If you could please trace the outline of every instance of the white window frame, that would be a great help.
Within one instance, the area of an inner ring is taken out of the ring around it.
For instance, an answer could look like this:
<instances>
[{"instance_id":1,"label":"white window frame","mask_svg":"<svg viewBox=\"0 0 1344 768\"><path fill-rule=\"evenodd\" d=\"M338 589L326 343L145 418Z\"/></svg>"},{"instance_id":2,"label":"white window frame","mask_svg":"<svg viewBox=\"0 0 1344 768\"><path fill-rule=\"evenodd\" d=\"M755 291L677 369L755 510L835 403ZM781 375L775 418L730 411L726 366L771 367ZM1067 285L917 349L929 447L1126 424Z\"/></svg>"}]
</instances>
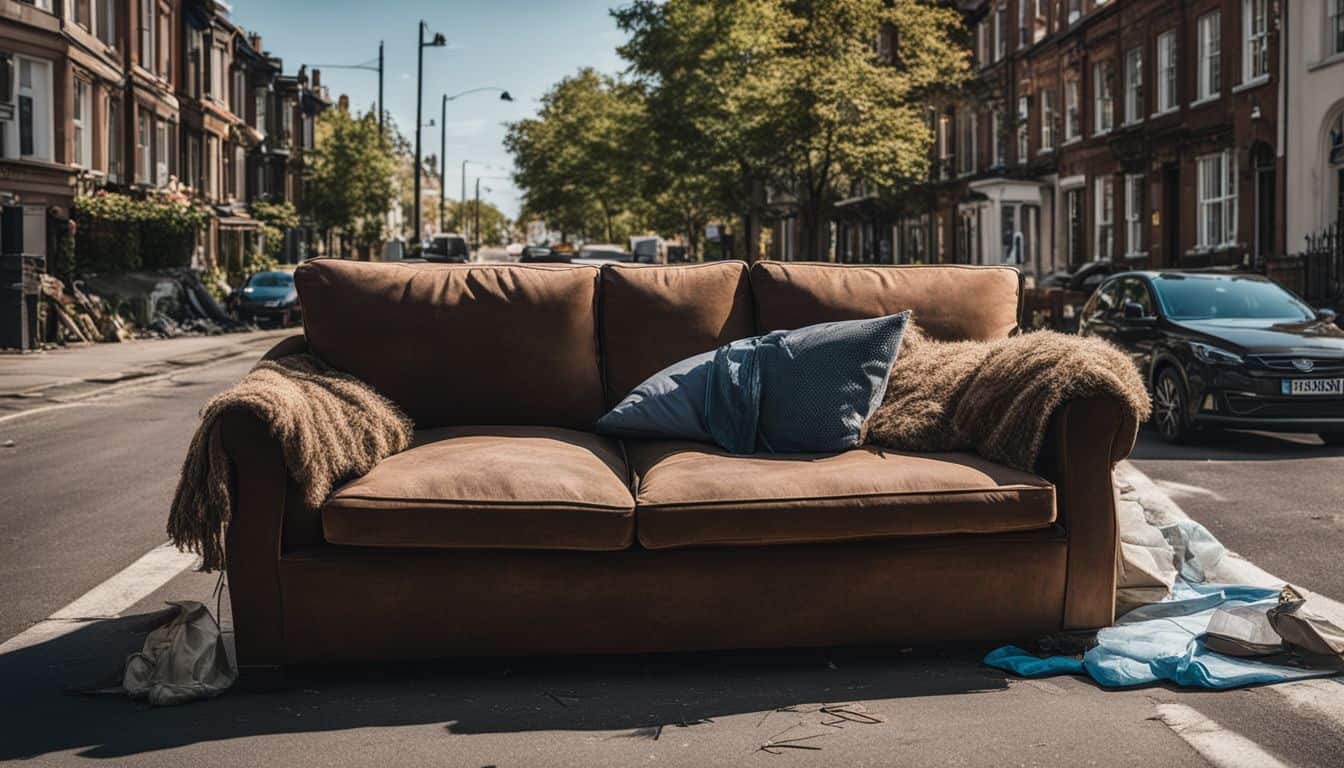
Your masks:
<instances>
[{"instance_id":1,"label":"white window frame","mask_svg":"<svg viewBox=\"0 0 1344 768\"><path fill-rule=\"evenodd\" d=\"M228 96L227 91L229 84L229 79L227 75L227 56L224 48L212 40L209 46L211 95L216 103L223 105L228 103Z\"/></svg>"},{"instance_id":2,"label":"white window frame","mask_svg":"<svg viewBox=\"0 0 1344 768\"><path fill-rule=\"evenodd\" d=\"M254 129L265 136L267 132L266 128L267 120L267 100L268 93L266 89L262 88L256 88L254 95Z\"/></svg>"},{"instance_id":3,"label":"white window frame","mask_svg":"<svg viewBox=\"0 0 1344 768\"><path fill-rule=\"evenodd\" d=\"M1065 80L1065 123L1064 140L1065 144L1081 139L1082 135L1080 95L1080 81L1077 77Z\"/></svg>"},{"instance_id":4,"label":"white window frame","mask_svg":"<svg viewBox=\"0 0 1344 768\"><path fill-rule=\"evenodd\" d=\"M1238 190L1236 157L1232 149L1197 157L1198 248L1205 250L1219 249L1235 245L1237 237Z\"/></svg>"},{"instance_id":5,"label":"white window frame","mask_svg":"<svg viewBox=\"0 0 1344 768\"><path fill-rule=\"evenodd\" d=\"M135 182L143 184L153 184L153 166L152 151L154 128L154 118L143 106L137 106L136 113L136 129L135 146L136 150L135 173Z\"/></svg>"},{"instance_id":6,"label":"white window frame","mask_svg":"<svg viewBox=\"0 0 1344 768\"><path fill-rule=\"evenodd\" d=\"M1035 14L1033 34L1033 42L1038 42L1043 39L1048 33L1046 8L1047 0L1034 0L1035 8ZM1020 0L1025 3L1028 0Z\"/></svg>"},{"instance_id":7,"label":"white window frame","mask_svg":"<svg viewBox=\"0 0 1344 768\"><path fill-rule=\"evenodd\" d=\"M112 48L117 48L117 0L92 0L93 4L91 13L93 17L94 33L98 40Z\"/></svg>"},{"instance_id":8,"label":"white window frame","mask_svg":"<svg viewBox=\"0 0 1344 768\"><path fill-rule=\"evenodd\" d=\"M1007 28L1008 15L1006 2L1001 2L995 12L994 33L994 58L995 62L1002 60L1007 54Z\"/></svg>"},{"instance_id":9,"label":"white window frame","mask_svg":"<svg viewBox=\"0 0 1344 768\"><path fill-rule=\"evenodd\" d=\"M1242 82L1246 84L1267 80L1269 76L1268 0L1243 0L1242 8L1243 44L1242 59L1243 63Z\"/></svg>"},{"instance_id":10,"label":"white window frame","mask_svg":"<svg viewBox=\"0 0 1344 768\"><path fill-rule=\"evenodd\" d=\"M991 131L992 167L1002 167L1006 165L1006 155L1007 151L1006 140L1004 136L1003 113L1002 109L996 107L991 112Z\"/></svg>"},{"instance_id":11,"label":"white window frame","mask_svg":"<svg viewBox=\"0 0 1344 768\"><path fill-rule=\"evenodd\" d=\"M957 152L960 157L959 171L961 176L965 176L973 174L977 171L978 113L970 108L961 111L962 121L959 127Z\"/></svg>"},{"instance_id":12,"label":"white window frame","mask_svg":"<svg viewBox=\"0 0 1344 768\"><path fill-rule=\"evenodd\" d=\"M1175 30L1168 30L1157 37L1156 110L1154 115L1161 115L1179 109L1179 82L1177 72L1177 38Z\"/></svg>"},{"instance_id":13,"label":"white window frame","mask_svg":"<svg viewBox=\"0 0 1344 768\"><path fill-rule=\"evenodd\" d=\"M952 118L948 113L939 114L938 123L939 175L945 179L950 178L954 170L952 166L954 159L954 153L952 147L953 137L951 131Z\"/></svg>"},{"instance_id":14,"label":"white window frame","mask_svg":"<svg viewBox=\"0 0 1344 768\"><path fill-rule=\"evenodd\" d=\"M1143 47L1137 46L1129 50L1125 55L1125 124L1129 125L1138 123L1144 120L1145 113L1143 79L1144 74Z\"/></svg>"},{"instance_id":15,"label":"white window frame","mask_svg":"<svg viewBox=\"0 0 1344 768\"><path fill-rule=\"evenodd\" d=\"M1109 59L1093 64L1093 88L1094 116L1093 135L1103 135L1113 130L1115 124L1114 113L1114 101L1112 84L1114 80L1114 62Z\"/></svg>"},{"instance_id":16,"label":"white window frame","mask_svg":"<svg viewBox=\"0 0 1344 768\"><path fill-rule=\"evenodd\" d=\"M1221 93L1222 48L1221 11L1214 10L1199 17L1197 22L1198 38L1197 97L1194 104L1199 104L1217 99Z\"/></svg>"},{"instance_id":17,"label":"white window frame","mask_svg":"<svg viewBox=\"0 0 1344 768\"><path fill-rule=\"evenodd\" d=\"M1018 0L1017 29L1017 48L1022 49L1027 47L1031 41L1031 24L1029 24L1030 0Z\"/></svg>"},{"instance_id":18,"label":"white window frame","mask_svg":"<svg viewBox=\"0 0 1344 768\"><path fill-rule=\"evenodd\" d=\"M87 169L92 167L92 87L90 83L77 76L72 78L73 88L71 122L72 127L71 158L71 165Z\"/></svg>"},{"instance_id":19,"label":"white window frame","mask_svg":"<svg viewBox=\"0 0 1344 768\"><path fill-rule=\"evenodd\" d=\"M1126 257L1139 257L1145 254L1143 247L1143 220L1144 208L1143 204L1144 182L1145 177L1141 174L1130 174L1125 177L1125 213L1126 235Z\"/></svg>"},{"instance_id":20,"label":"white window frame","mask_svg":"<svg viewBox=\"0 0 1344 768\"><path fill-rule=\"evenodd\" d=\"M1094 181L1094 260L1105 260L1113 258L1115 241L1115 213L1114 181L1111 176L1099 176Z\"/></svg>"},{"instance_id":21,"label":"white window frame","mask_svg":"<svg viewBox=\"0 0 1344 768\"><path fill-rule=\"evenodd\" d=\"M157 59L157 42L158 26L156 0L139 0L137 17L139 46L138 55L138 63L141 68L149 72L157 74L159 67Z\"/></svg>"},{"instance_id":22,"label":"white window frame","mask_svg":"<svg viewBox=\"0 0 1344 768\"><path fill-rule=\"evenodd\" d=\"M105 155L104 160L108 179L118 183L124 179L124 150L121 144L123 129L121 120L124 101L120 101L120 91L114 90L107 95L104 111L104 141Z\"/></svg>"},{"instance_id":23,"label":"white window frame","mask_svg":"<svg viewBox=\"0 0 1344 768\"><path fill-rule=\"evenodd\" d=\"M54 162L55 131L54 120L54 85L53 80L55 69L51 61L12 53L10 59L14 113L12 121L4 121L13 127L2 132L7 145L0 157ZM31 121L32 153L22 154L22 135L20 97L26 97L32 100ZM29 86L23 86L21 72L26 63L29 74Z\"/></svg>"},{"instance_id":24,"label":"white window frame","mask_svg":"<svg viewBox=\"0 0 1344 768\"><path fill-rule=\"evenodd\" d=\"M1326 0L1325 39L1324 50L1325 58L1341 55L1344 55L1344 0Z\"/></svg>"},{"instance_id":25,"label":"white window frame","mask_svg":"<svg viewBox=\"0 0 1344 768\"><path fill-rule=\"evenodd\" d=\"M1056 99L1057 94L1053 88L1047 88L1040 91L1040 114L1041 120L1040 133L1040 147L1038 154L1050 153L1054 151L1056 140L1056 131L1055 122L1057 118Z\"/></svg>"},{"instance_id":26,"label":"white window frame","mask_svg":"<svg viewBox=\"0 0 1344 768\"><path fill-rule=\"evenodd\" d=\"M170 124L167 120L157 119L154 122L153 140L154 152L154 173L153 184L159 187L166 186L169 180L170 170L170 156L171 149Z\"/></svg>"}]
</instances>

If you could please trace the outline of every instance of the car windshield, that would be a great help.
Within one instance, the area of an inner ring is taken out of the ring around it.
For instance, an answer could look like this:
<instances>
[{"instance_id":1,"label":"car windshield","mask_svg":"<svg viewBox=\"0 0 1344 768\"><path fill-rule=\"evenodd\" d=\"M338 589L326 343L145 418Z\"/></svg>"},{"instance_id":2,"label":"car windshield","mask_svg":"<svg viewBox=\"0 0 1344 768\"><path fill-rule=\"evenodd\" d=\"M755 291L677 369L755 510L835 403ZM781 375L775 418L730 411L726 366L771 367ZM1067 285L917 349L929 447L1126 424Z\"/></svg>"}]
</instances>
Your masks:
<instances>
[{"instance_id":1,"label":"car windshield","mask_svg":"<svg viewBox=\"0 0 1344 768\"><path fill-rule=\"evenodd\" d=\"M258 273L251 278L250 285L254 287L289 287L293 282L293 276L287 273Z\"/></svg>"},{"instance_id":2,"label":"car windshield","mask_svg":"<svg viewBox=\"0 0 1344 768\"><path fill-rule=\"evenodd\" d=\"M1220 278L1165 274L1154 279L1153 283L1165 313L1171 320L1244 319L1307 320L1315 316L1311 309L1279 286L1269 281L1243 278Z\"/></svg>"}]
</instances>

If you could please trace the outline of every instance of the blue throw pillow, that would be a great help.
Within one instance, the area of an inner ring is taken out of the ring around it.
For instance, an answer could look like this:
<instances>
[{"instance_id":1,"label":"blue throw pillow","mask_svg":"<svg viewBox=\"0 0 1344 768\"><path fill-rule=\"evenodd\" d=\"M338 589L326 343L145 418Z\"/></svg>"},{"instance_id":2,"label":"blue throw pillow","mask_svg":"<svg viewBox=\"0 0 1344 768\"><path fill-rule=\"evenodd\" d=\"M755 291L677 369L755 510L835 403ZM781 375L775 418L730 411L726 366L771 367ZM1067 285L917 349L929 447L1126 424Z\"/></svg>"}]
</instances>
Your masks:
<instances>
[{"instance_id":1,"label":"blue throw pillow","mask_svg":"<svg viewBox=\"0 0 1344 768\"><path fill-rule=\"evenodd\" d=\"M860 444L866 422L882 399L910 312L879 318L832 322L740 340L674 364L646 380L596 424L598 433L631 438L686 439L715 443L734 453L751 453L757 450L780 452L839 452Z\"/></svg>"}]
</instances>

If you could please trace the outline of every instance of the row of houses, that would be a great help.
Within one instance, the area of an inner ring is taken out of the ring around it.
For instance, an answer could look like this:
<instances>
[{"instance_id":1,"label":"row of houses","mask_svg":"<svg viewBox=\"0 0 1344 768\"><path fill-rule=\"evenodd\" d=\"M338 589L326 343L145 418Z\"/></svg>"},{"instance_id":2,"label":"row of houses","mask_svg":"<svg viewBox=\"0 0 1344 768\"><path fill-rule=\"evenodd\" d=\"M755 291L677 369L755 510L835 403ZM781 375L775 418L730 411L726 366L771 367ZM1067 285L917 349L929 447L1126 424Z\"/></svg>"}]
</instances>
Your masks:
<instances>
[{"instance_id":1,"label":"row of houses","mask_svg":"<svg viewBox=\"0 0 1344 768\"><path fill-rule=\"evenodd\" d=\"M928 183L894 201L868 192L860 182L835 208L833 258L847 262L1018 264L1036 278L1095 260L1123 261L1138 269L1256 264L1271 256L1301 250L1307 237L1344 220L1344 0L965 0L959 3L974 56L975 80L959 99L930 105L927 117L934 139ZM770 256L781 259L810 258L798 247L797 222L786 210L773 227Z\"/></svg>"},{"instance_id":2,"label":"row of houses","mask_svg":"<svg viewBox=\"0 0 1344 768\"><path fill-rule=\"evenodd\" d=\"M56 249L76 197L104 190L140 195L163 193L182 194L210 211L209 224L200 231L193 261L202 269L241 262L244 248L256 247L259 223L248 215L248 204L255 201L300 203L304 152L313 147L315 116L331 104L317 70L285 74L282 60L265 50L259 35L246 33L229 18L230 7L221 0L0 0L0 204L4 209L8 241L19 244L24 253L43 255ZM302 227L287 234L286 255L291 261L301 257L309 242L309 234Z\"/></svg>"}]
</instances>

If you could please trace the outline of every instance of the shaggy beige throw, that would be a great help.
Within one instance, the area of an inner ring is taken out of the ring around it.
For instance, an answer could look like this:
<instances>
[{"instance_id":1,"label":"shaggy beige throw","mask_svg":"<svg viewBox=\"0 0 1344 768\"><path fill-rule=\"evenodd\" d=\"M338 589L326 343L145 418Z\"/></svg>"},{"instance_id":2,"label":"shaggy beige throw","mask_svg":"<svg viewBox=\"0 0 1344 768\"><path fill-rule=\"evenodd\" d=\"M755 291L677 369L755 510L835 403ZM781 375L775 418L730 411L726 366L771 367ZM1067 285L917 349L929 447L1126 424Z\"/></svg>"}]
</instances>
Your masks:
<instances>
[{"instance_id":1,"label":"shaggy beige throw","mask_svg":"<svg viewBox=\"0 0 1344 768\"><path fill-rule=\"evenodd\" d=\"M868 425L868 442L899 450L924 451L974 451L985 458L1018 469L1033 471L1053 412L1068 399L1112 394L1124 402L1141 422L1149 416L1150 403L1142 379L1126 354L1102 340L1047 332L1035 332L989 342L940 342L927 338L913 322L907 326L882 404L874 413Z\"/></svg>"},{"instance_id":2,"label":"shaggy beige throw","mask_svg":"<svg viewBox=\"0 0 1344 768\"><path fill-rule=\"evenodd\" d=\"M346 479L366 473L381 460L410 446L413 423L393 404L357 378L336 371L308 353L259 362L239 383L207 402L201 412L202 420L188 450L169 518L168 533L178 548L201 554L203 572L225 568L224 542L232 506L229 463L217 425L223 415L237 411L251 412L269 426L269 433L279 441L290 476L298 485L309 508L319 507L335 485Z\"/></svg>"}]
</instances>

